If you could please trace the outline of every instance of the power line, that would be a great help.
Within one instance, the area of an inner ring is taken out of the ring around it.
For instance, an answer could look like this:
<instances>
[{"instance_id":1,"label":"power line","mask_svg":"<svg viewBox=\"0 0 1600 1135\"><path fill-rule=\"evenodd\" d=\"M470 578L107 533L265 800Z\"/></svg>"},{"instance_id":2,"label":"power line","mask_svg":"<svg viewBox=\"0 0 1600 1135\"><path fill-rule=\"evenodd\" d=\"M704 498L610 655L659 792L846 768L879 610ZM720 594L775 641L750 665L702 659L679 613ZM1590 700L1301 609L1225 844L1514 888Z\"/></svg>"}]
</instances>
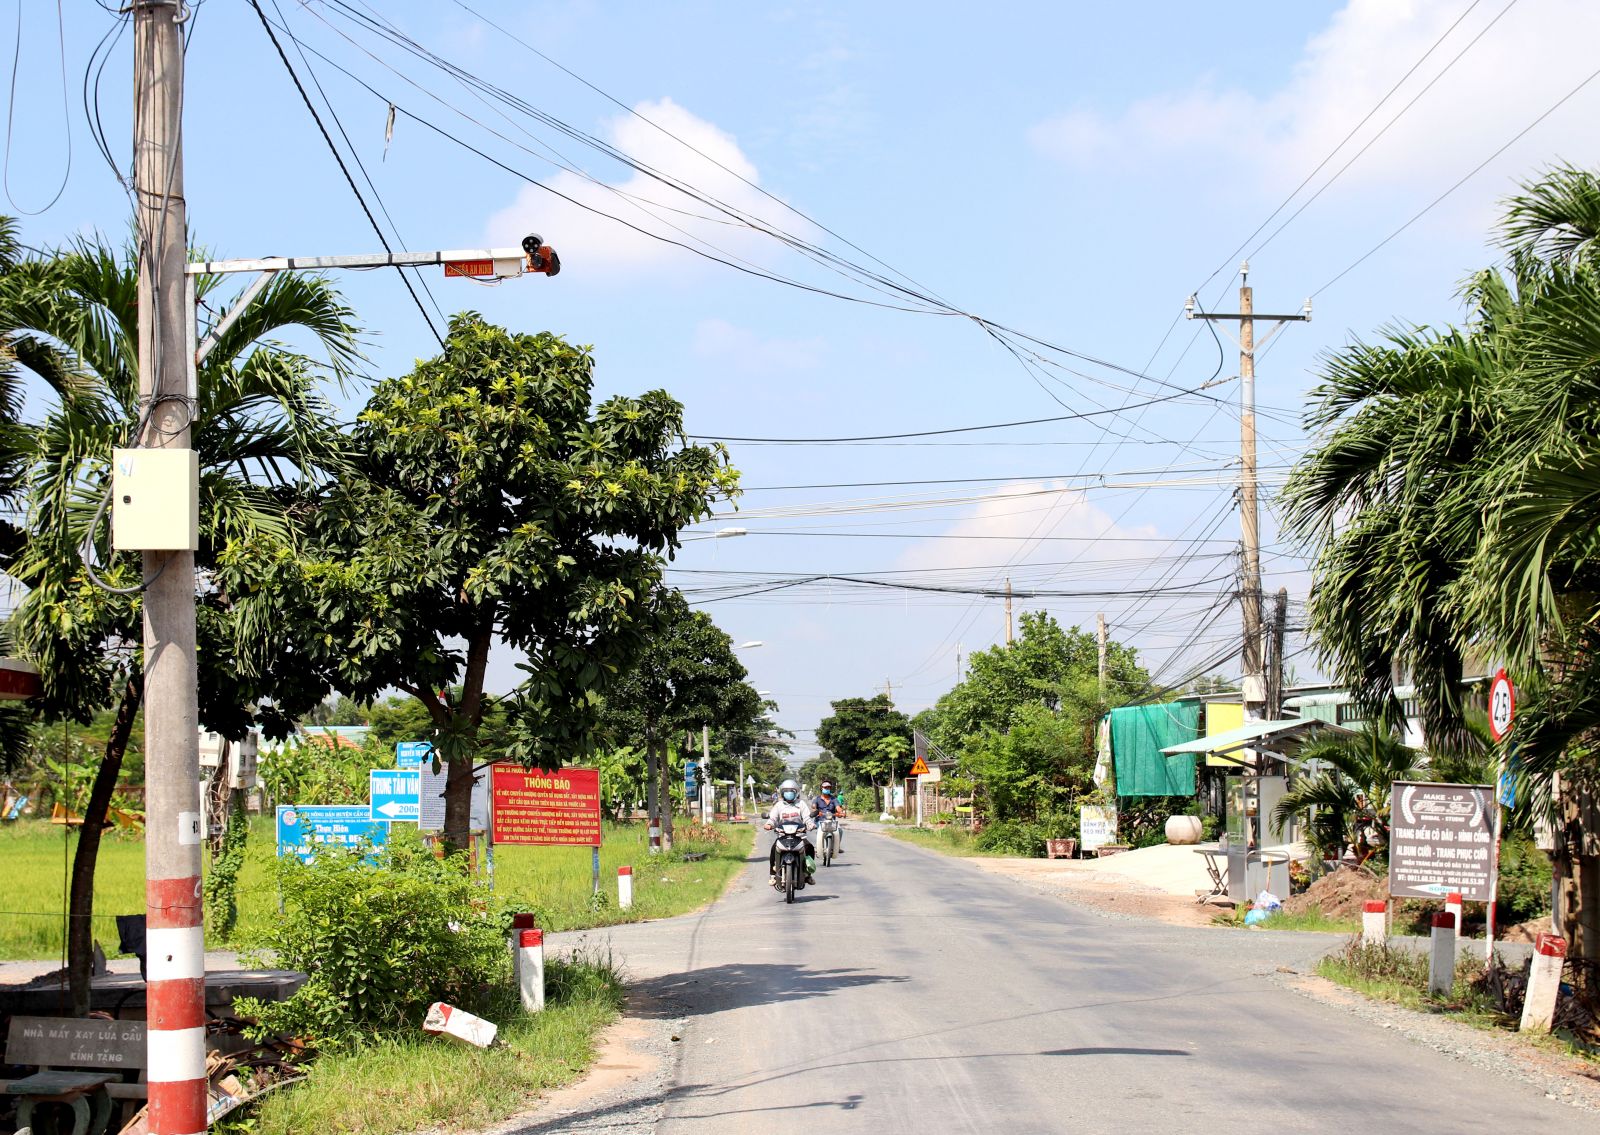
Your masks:
<instances>
[{"instance_id":1,"label":"power line","mask_svg":"<svg viewBox=\"0 0 1600 1135\"><path fill-rule=\"evenodd\" d=\"M1600 68L1588 75L1546 110L1399 227L1313 292L1313 298L1331 287L1409 228L1541 123L1600 76Z\"/></svg>"},{"instance_id":2,"label":"power line","mask_svg":"<svg viewBox=\"0 0 1600 1135\"><path fill-rule=\"evenodd\" d=\"M822 437L794 438L750 437L723 435L689 434L690 440L749 443L784 444L842 444L938 436L1035 425L1083 419L1124 412L1130 407L1119 409L1108 409L1033 419L981 425L889 434L826 438ZM1152 399L1139 405L1150 405L1172 401L1180 397L1197 393L1209 386L1217 384L1215 379L1199 387Z\"/></svg>"},{"instance_id":3,"label":"power line","mask_svg":"<svg viewBox=\"0 0 1600 1135\"><path fill-rule=\"evenodd\" d=\"M393 250L345 163L343 158L324 125L321 118L282 47L258 0L249 0L300 96L373 229L388 254ZM396 270L415 304L441 348L445 349L445 342L405 273L397 265Z\"/></svg>"}]
</instances>

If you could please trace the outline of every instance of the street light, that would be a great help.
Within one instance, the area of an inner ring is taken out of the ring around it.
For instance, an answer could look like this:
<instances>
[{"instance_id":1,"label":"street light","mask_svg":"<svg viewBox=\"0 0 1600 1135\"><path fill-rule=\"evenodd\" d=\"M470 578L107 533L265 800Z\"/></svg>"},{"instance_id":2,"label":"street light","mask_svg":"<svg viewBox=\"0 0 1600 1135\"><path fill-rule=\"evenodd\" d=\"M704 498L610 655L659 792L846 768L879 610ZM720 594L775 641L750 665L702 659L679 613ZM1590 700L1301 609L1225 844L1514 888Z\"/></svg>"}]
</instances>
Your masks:
<instances>
[{"instance_id":1,"label":"street light","mask_svg":"<svg viewBox=\"0 0 1600 1135\"><path fill-rule=\"evenodd\" d=\"M697 534L683 537L683 542L688 542L712 539L719 539L744 536L749 534L749 530L742 527L728 527L709 533Z\"/></svg>"},{"instance_id":2,"label":"street light","mask_svg":"<svg viewBox=\"0 0 1600 1135\"><path fill-rule=\"evenodd\" d=\"M764 645L764 640L752 640L739 644L739 649L748 649L760 647Z\"/></svg>"}]
</instances>

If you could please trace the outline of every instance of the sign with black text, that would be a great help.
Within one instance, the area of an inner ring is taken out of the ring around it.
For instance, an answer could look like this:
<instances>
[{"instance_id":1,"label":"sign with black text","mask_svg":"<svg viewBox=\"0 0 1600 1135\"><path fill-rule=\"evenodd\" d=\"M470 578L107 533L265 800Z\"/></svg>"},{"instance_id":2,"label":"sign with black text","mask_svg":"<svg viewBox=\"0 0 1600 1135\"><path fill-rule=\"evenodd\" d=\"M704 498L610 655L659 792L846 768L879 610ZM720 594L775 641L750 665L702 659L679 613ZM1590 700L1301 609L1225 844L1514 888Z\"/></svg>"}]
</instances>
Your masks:
<instances>
[{"instance_id":1,"label":"sign with black text","mask_svg":"<svg viewBox=\"0 0 1600 1135\"><path fill-rule=\"evenodd\" d=\"M1396 897L1443 899L1449 893L1459 893L1466 901L1490 901L1496 869L1493 827L1495 803L1494 786L1433 783L1393 782L1391 800L1389 895Z\"/></svg>"}]
</instances>

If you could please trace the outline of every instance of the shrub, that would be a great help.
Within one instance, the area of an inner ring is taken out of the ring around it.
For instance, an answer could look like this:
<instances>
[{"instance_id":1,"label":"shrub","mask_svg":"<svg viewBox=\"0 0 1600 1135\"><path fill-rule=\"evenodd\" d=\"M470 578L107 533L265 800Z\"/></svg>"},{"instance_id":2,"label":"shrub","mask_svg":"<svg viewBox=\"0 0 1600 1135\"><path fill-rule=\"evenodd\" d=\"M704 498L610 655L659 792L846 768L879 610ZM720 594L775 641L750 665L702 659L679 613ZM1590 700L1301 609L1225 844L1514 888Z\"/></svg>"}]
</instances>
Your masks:
<instances>
[{"instance_id":1,"label":"shrub","mask_svg":"<svg viewBox=\"0 0 1600 1135\"><path fill-rule=\"evenodd\" d=\"M850 814L867 818L874 818L879 811L875 791L871 786L859 786L849 789L845 794L846 809Z\"/></svg>"},{"instance_id":2,"label":"shrub","mask_svg":"<svg viewBox=\"0 0 1600 1135\"><path fill-rule=\"evenodd\" d=\"M469 1009L479 1004L492 986L508 982L509 953L505 945L510 917L485 887L468 879L461 856L440 859L417 837L396 826L390 846L377 853L374 861L350 851L327 849L308 865L289 858L277 864L285 911L254 945L261 952L270 952L278 966L302 970L309 979L294 996L280 1004L241 999L237 1012L258 1022L251 1035L287 1034L309 1038L320 1048L345 1048L385 1032L418 1028L430 1002L443 1000Z\"/></svg>"},{"instance_id":3,"label":"shrub","mask_svg":"<svg viewBox=\"0 0 1600 1135\"><path fill-rule=\"evenodd\" d=\"M1524 837L1504 839L1500 852L1497 912L1497 922L1502 925L1511 925L1529 920L1549 912L1551 895L1551 865L1547 855L1535 847L1531 839Z\"/></svg>"}]
</instances>

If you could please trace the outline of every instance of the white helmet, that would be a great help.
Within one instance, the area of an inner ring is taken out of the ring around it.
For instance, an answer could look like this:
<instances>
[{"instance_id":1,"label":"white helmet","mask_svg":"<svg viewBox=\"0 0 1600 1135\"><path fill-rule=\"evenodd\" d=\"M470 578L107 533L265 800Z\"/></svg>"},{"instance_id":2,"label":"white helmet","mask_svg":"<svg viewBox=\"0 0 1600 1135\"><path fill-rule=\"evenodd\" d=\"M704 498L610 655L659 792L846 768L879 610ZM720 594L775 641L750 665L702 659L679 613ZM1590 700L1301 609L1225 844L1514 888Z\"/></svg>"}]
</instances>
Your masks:
<instances>
[{"instance_id":1,"label":"white helmet","mask_svg":"<svg viewBox=\"0 0 1600 1135\"><path fill-rule=\"evenodd\" d=\"M788 803L794 803L798 800L799 792L799 787L796 781L792 779L787 779L779 785L779 795L782 800Z\"/></svg>"}]
</instances>

